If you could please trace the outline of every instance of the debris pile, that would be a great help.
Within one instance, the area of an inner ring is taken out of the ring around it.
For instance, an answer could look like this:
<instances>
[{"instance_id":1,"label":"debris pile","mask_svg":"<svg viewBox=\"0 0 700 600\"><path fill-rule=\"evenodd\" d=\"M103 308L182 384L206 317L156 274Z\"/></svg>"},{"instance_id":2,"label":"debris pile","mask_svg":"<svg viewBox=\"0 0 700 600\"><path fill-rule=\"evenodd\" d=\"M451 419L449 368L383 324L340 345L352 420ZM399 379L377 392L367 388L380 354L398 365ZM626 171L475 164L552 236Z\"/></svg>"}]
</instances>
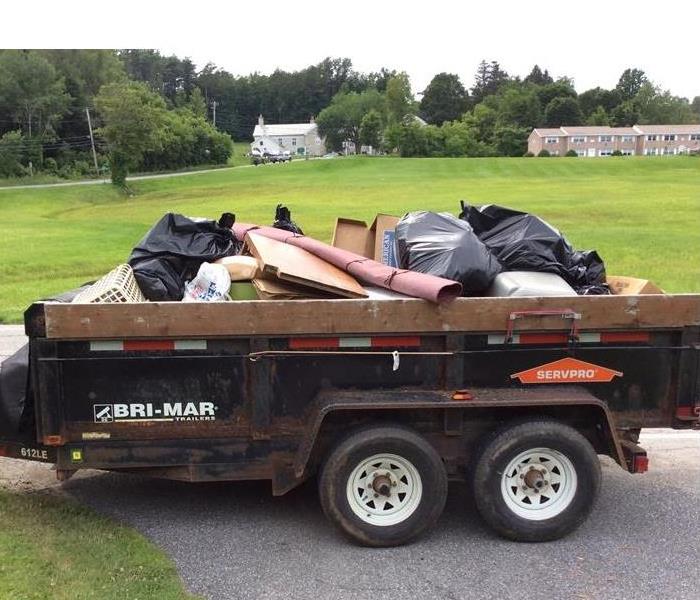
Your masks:
<instances>
[{"instance_id":1,"label":"debris pile","mask_svg":"<svg viewBox=\"0 0 700 600\"><path fill-rule=\"evenodd\" d=\"M605 265L595 250L576 251L560 232L538 216L496 205L472 206L462 201L460 216L424 211L410 212L400 217L379 213L371 224L350 218L336 218L331 245L305 235L286 206L277 205L272 227L237 222L234 213L223 213L218 221L169 213L163 216L134 248L126 263L72 298L76 303L95 302L180 301L187 302L322 299L399 299L409 297L424 299L436 303L446 303L460 296L564 296L596 294L663 293L651 282L625 277L606 277Z\"/></svg>"}]
</instances>

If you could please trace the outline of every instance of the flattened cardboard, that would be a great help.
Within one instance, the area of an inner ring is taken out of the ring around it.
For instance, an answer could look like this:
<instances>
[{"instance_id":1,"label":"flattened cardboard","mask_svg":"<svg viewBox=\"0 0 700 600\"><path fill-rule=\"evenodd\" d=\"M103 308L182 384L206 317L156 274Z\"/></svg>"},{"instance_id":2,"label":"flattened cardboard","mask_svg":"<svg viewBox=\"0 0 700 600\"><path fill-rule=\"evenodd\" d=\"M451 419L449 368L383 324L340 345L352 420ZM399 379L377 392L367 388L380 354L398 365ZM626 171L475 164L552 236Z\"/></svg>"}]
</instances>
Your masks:
<instances>
[{"instance_id":1,"label":"flattened cardboard","mask_svg":"<svg viewBox=\"0 0 700 600\"><path fill-rule=\"evenodd\" d=\"M307 299L328 298L328 295L309 287L294 284L276 279L255 278L252 283L259 299L264 300L290 300Z\"/></svg>"},{"instance_id":2,"label":"flattened cardboard","mask_svg":"<svg viewBox=\"0 0 700 600\"><path fill-rule=\"evenodd\" d=\"M652 282L648 280L630 277L618 276L607 276L606 281L614 295L629 295L652 294L664 294L664 291Z\"/></svg>"},{"instance_id":3,"label":"flattened cardboard","mask_svg":"<svg viewBox=\"0 0 700 600\"><path fill-rule=\"evenodd\" d=\"M368 295L363 288L352 276L302 248L249 232L245 238L246 245L251 254L259 260L264 274L271 275L286 281L311 287L346 298L364 298Z\"/></svg>"}]
</instances>

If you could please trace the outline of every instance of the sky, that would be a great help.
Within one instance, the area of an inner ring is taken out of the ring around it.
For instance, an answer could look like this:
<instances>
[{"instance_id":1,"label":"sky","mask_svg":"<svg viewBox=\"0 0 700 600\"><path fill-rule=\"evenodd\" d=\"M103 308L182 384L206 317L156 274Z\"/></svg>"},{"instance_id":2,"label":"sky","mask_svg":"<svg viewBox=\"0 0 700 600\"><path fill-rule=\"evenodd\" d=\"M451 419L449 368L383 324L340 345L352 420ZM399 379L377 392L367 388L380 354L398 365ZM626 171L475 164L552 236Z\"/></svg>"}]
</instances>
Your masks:
<instances>
[{"instance_id":1,"label":"sky","mask_svg":"<svg viewBox=\"0 0 700 600\"><path fill-rule=\"evenodd\" d=\"M210 61L236 75L253 72L270 73L276 69L295 70L320 62L326 56L351 58L356 71L375 71L384 66L408 73L415 93L422 91L437 72L457 73L469 88L480 60L497 60L509 74L525 76L536 63L555 76L571 76L579 93L593 87L613 88L625 67L640 67L652 81L676 95L692 98L700 94L700 0L631 1L627 0L588 0L584 2L539 0L469 2L437 0L419 2L387 0L291 0L182 2L178 0L119 0L115 3L74 0L67 2L34 0L29 11L20 3L3 6L1 21L18 27L1 27L0 48L152 48L192 59L199 68ZM31 26L24 27L29 15Z\"/></svg>"}]
</instances>

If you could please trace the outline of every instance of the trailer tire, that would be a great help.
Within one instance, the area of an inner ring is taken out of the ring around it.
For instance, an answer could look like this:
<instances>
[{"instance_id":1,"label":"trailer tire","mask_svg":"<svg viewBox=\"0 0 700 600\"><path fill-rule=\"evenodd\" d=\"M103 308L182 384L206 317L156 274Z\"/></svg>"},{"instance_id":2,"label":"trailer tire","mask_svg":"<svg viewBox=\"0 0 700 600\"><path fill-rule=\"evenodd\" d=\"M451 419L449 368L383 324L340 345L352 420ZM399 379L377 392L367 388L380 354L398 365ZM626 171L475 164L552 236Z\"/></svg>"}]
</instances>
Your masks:
<instances>
[{"instance_id":1,"label":"trailer tire","mask_svg":"<svg viewBox=\"0 0 700 600\"><path fill-rule=\"evenodd\" d=\"M319 492L322 508L328 519L344 534L357 543L367 546L380 547L401 545L414 539L433 526L443 511L447 494L447 477L444 464L435 449L419 434L407 428L396 426L375 426L356 432L337 445L330 453L321 469L319 480Z\"/></svg>"},{"instance_id":2,"label":"trailer tire","mask_svg":"<svg viewBox=\"0 0 700 600\"><path fill-rule=\"evenodd\" d=\"M560 539L582 524L592 511L600 489L601 473L600 462L593 448L586 438L573 428L553 420L531 420L509 426L496 432L483 446L477 456L473 473L473 488L477 508L483 519L499 534L511 540L526 542L539 542Z\"/></svg>"}]
</instances>

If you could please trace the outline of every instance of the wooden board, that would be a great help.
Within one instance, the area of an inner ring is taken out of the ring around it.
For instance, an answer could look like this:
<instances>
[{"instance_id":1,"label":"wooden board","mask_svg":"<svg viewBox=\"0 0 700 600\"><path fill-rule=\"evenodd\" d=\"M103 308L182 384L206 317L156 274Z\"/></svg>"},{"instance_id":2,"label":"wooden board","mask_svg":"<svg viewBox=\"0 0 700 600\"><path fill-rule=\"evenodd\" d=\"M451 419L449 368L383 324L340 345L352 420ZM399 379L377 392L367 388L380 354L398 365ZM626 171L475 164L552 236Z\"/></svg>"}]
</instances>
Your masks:
<instances>
[{"instance_id":1,"label":"wooden board","mask_svg":"<svg viewBox=\"0 0 700 600\"><path fill-rule=\"evenodd\" d=\"M700 326L700 295L609 296L584 296L561 298L461 298L444 307L421 300L326 300L246 301L211 303L183 303L179 302L87 305L52 303L33 305L28 314L28 331L45 332L46 337L60 339L199 338L260 335L320 335L381 333L427 333L440 334L468 332L505 333L511 311L546 310L569 308L581 314L579 328L583 331L678 328L688 326ZM556 317L518 319L517 331L561 331L568 329L568 322Z\"/></svg>"},{"instance_id":2,"label":"wooden board","mask_svg":"<svg viewBox=\"0 0 700 600\"><path fill-rule=\"evenodd\" d=\"M263 272L274 275L283 280L317 289L346 298L365 298L368 294L355 278L340 269L309 252L301 248L253 233L247 233L245 239L248 249L253 256L258 259L262 266Z\"/></svg>"}]
</instances>

